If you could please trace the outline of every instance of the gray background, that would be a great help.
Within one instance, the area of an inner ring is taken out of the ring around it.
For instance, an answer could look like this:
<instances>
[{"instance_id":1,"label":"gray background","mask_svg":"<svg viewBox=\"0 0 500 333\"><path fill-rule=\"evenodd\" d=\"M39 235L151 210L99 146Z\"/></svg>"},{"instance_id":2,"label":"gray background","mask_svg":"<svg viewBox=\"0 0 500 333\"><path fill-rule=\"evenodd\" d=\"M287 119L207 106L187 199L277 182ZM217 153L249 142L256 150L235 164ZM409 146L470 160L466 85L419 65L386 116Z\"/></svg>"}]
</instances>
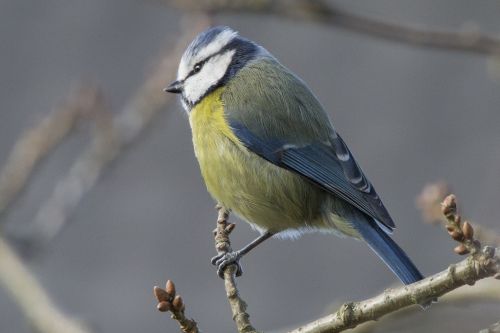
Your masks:
<instances>
[{"instance_id":1,"label":"gray background","mask_svg":"<svg viewBox=\"0 0 500 333\"><path fill-rule=\"evenodd\" d=\"M413 200L426 182L443 179L452 184L468 217L498 230L500 186L500 78L488 70L489 59L484 56L423 49L374 39L310 23L295 22L264 16L231 15L215 17L217 23L233 26L243 35L259 42L308 82L332 116L335 125L378 190L398 226L395 238L425 274L435 273L458 259L451 251L453 244L444 231L422 223ZM206 192L192 149L188 122L179 105L173 105L164 111L144 135L117 160L78 207L69 224L52 243L28 263L61 308L93 326L96 332L177 332L176 324L155 311L151 287L173 278L187 304L188 314L197 320L206 333L235 331L222 285L208 261L214 252L211 233L215 220L214 203ZM127 0L58 0L32 1L0 0L0 162L4 162L21 131L38 122L83 77L100 83L116 111L141 83L160 50L175 43L180 33L180 12L155 2ZM332 303L369 297L397 282L392 274L362 243L323 235L308 235L296 241L271 240L243 260L245 275L238 282L255 325L263 331L295 326L320 316ZM358 13L401 23L456 30L469 21L496 35L500 29L500 1L346 1L333 2ZM1 223L12 229L31 221L38 208L88 140L88 132L83 127L40 166L33 181ZM499 320L499 304L480 303L428 311L407 320L390 323L389 331L420 330L425 323L427 332L471 332ZM0 288L0 332L30 332L30 328L15 305ZM237 248L255 236L248 226L240 222L232 239ZM173 78L166 72L165 84Z\"/></svg>"}]
</instances>

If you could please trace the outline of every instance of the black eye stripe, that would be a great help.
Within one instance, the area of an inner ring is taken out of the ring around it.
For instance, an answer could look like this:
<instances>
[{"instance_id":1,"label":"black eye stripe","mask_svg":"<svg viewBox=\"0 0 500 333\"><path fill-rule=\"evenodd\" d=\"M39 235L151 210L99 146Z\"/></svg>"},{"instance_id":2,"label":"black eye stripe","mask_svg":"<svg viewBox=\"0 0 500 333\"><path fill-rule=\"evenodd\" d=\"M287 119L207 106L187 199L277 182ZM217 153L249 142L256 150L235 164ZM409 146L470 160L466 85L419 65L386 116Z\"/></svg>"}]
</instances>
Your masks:
<instances>
[{"instance_id":1,"label":"black eye stripe","mask_svg":"<svg viewBox=\"0 0 500 333\"><path fill-rule=\"evenodd\" d=\"M208 56L204 59L200 61L194 65L192 70L189 72L184 80L186 80L190 77L199 72L203 67L205 63L215 56L219 55L229 50L227 48L223 48L217 52L212 54ZM195 69L197 66L201 66L199 70L196 71Z\"/></svg>"}]
</instances>

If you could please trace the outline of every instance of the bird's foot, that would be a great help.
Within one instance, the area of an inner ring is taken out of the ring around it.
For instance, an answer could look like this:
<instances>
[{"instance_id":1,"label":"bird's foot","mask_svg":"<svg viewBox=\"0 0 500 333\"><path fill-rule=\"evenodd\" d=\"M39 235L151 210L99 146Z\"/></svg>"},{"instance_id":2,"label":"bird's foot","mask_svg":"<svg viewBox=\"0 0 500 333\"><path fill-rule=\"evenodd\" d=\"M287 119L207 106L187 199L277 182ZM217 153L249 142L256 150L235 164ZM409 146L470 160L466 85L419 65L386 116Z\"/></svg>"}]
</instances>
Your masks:
<instances>
[{"instance_id":1,"label":"bird's foot","mask_svg":"<svg viewBox=\"0 0 500 333\"><path fill-rule=\"evenodd\" d=\"M232 251L234 252L229 252L221 254L215 256L211 259L211 263L217 267L217 274L220 278L224 278L224 271L227 266L235 264L237 268L236 272L236 276L241 276L243 272L239 261L242 256L241 251Z\"/></svg>"}]
</instances>

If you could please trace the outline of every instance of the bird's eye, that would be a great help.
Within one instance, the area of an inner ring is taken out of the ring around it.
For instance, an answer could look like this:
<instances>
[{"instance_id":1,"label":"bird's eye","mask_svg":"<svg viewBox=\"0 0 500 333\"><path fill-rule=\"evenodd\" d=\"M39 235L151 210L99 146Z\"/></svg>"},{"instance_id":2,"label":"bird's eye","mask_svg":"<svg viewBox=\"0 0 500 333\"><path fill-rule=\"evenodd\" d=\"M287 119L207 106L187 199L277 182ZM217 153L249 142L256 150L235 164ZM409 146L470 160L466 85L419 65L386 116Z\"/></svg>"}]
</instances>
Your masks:
<instances>
[{"instance_id":1,"label":"bird's eye","mask_svg":"<svg viewBox=\"0 0 500 333\"><path fill-rule=\"evenodd\" d=\"M193 72L196 73L197 73L201 70L202 66L201 64L196 64L193 69Z\"/></svg>"}]
</instances>

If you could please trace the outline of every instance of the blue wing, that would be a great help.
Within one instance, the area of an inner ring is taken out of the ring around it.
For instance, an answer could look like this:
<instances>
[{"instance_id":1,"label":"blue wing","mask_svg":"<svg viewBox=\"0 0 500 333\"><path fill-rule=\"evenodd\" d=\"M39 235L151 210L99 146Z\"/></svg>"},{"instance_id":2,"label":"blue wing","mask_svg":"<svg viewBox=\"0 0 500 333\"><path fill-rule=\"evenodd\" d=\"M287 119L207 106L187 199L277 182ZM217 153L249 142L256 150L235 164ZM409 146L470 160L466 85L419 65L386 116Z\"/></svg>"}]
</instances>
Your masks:
<instances>
[{"instance_id":1,"label":"blue wing","mask_svg":"<svg viewBox=\"0 0 500 333\"><path fill-rule=\"evenodd\" d=\"M333 134L328 143L315 143L302 146L297 146L284 142L263 139L253 133L241 123L233 120L229 122L235 134L244 145L251 151L272 163L301 175L325 190L341 198L377 221L389 232L395 227L394 223L370 182L366 178L341 137Z\"/></svg>"}]
</instances>

